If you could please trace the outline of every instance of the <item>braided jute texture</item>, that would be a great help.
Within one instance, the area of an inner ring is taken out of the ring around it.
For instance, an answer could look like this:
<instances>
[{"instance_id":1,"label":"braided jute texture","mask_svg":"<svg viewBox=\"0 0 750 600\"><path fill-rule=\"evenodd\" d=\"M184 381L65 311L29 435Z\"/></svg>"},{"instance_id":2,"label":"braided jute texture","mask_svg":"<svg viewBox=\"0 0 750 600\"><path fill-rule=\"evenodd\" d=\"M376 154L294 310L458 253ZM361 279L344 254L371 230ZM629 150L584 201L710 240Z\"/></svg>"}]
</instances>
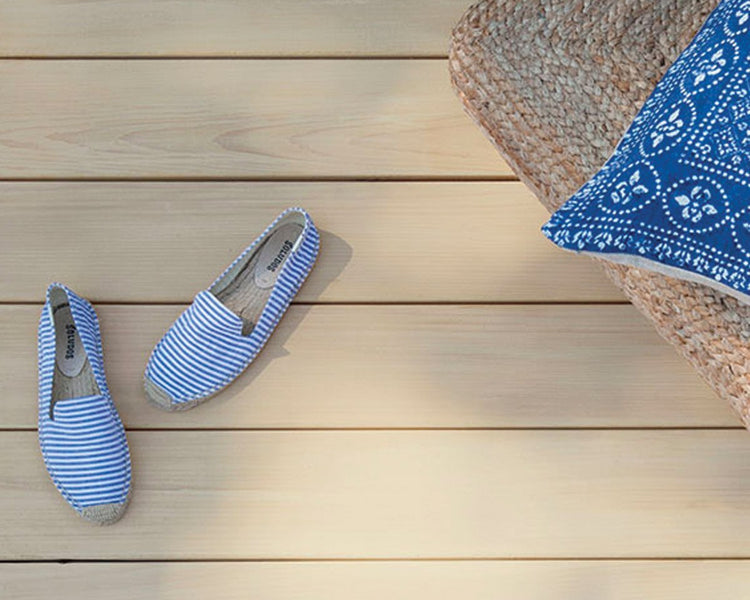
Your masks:
<instances>
[{"instance_id":1,"label":"braided jute texture","mask_svg":"<svg viewBox=\"0 0 750 600\"><path fill-rule=\"evenodd\" d=\"M454 86L471 117L479 124L523 182L536 194L549 211L554 211L601 167L662 75L685 48L719 0L485 0L471 7L454 30L450 52L450 69ZM607 274L637 308L653 322L658 332L686 357L719 395L729 401L746 427L750 428L750 307L703 285L680 281L645 271L599 261Z\"/></svg>"}]
</instances>

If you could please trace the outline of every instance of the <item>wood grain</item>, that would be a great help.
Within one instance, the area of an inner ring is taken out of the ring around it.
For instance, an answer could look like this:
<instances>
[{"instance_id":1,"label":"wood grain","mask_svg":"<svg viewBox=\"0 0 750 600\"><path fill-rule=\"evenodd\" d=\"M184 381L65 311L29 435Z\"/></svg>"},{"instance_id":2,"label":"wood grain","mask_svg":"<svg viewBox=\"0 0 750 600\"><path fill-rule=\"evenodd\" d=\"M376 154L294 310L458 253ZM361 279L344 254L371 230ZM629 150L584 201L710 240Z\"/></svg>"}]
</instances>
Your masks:
<instances>
[{"instance_id":1,"label":"wood grain","mask_svg":"<svg viewBox=\"0 0 750 600\"><path fill-rule=\"evenodd\" d=\"M0 61L0 178L164 178L479 177L509 176L510 172L491 145L464 114L451 89L444 60L113 60L41 61Z\"/></svg>"},{"instance_id":2,"label":"wood grain","mask_svg":"<svg viewBox=\"0 0 750 600\"><path fill-rule=\"evenodd\" d=\"M609 600L640 600L647 597L665 600L733 600L750 594L750 585L747 580L747 561L551 561L391 562L193 563L9 564L0 565L0 588L6 597L15 600L47 600L52 597L86 600L131 600L135 598L158 598L162 600L216 600L247 600L248 594L266 600L332 600L356 598L360 600L413 600L418 597L439 600L496 600L501 597L517 600L566 600L586 598L605 598Z\"/></svg>"},{"instance_id":3,"label":"wood grain","mask_svg":"<svg viewBox=\"0 0 750 600\"><path fill-rule=\"evenodd\" d=\"M126 426L133 428L234 428L611 427L740 426L735 416L630 306L535 306L531 307L391 306L337 306L293 307L260 357L239 380L218 397L190 412L169 415L146 404L142 390L143 369L151 349L183 307L177 306L99 306L109 384ZM0 326L7 351L0 382L4 402L0 417L0 427L35 427L37 306L4 306L0 308Z\"/></svg>"},{"instance_id":4,"label":"wood grain","mask_svg":"<svg viewBox=\"0 0 750 600\"><path fill-rule=\"evenodd\" d=\"M623 301L623 296L614 288L591 260L566 253L549 243L538 230L548 216L520 183L251 183L0 183L0 274L14 285L0 286L0 301L38 301L50 280L61 280L92 300L122 302L188 302L203 289L287 206L301 205L309 210L322 232L321 253L316 267L297 299L304 302L426 302Z\"/></svg>"},{"instance_id":5,"label":"wood grain","mask_svg":"<svg viewBox=\"0 0 750 600\"><path fill-rule=\"evenodd\" d=\"M172 0L153 2L146 0L88 0L84 2L61 2L53 0L1 0L2 33L0 40L0 55L32 57L57 56L293 56L446 56L450 31L468 5L465 0L338 0L334 2L309 2L302 0L276 0L272 2L252 2L244 0L214 0L208 3L195 0Z\"/></svg>"},{"instance_id":6,"label":"wood grain","mask_svg":"<svg viewBox=\"0 0 750 600\"><path fill-rule=\"evenodd\" d=\"M624 300L591 261L557 251L538 231L547 214L515 177L462 111L449 85L445 56L448 32L467 4L456 0L300 2L93 0L78 2L0 0L0 326L3 342L0 396L0 598L129 598L395 599L538 600L731 599L747 595L750 445L734 416L629 305L580 305ZM166 414L144 403L140 380L148 353L171 321L280 211L293 204L309 208L323 232L321 260L270 344L252 368L221 396L187 414ZM46 477L36 438L36 325L45 286L58 279L99 303L109 382L129 432L135 475L132 506L115 528L90 528L71 511ZM137 562L56 563L65 560Z\"/></svg>"},{"instance_id":7,"label":"wood grain","mask_svg":"<svg viewBox=\"0 0 750 600\"><path fill-rule=\"evenodd\" d=\"M135 475L131 507L115 529L85 526L46 479L34 432L4 432L0 437L0 559L130 559L503 558L749 557L746 532L750 526L750 446L746 430L696 431L620 431L196 432L130 432Z\"/></svg>"}]
</instances>

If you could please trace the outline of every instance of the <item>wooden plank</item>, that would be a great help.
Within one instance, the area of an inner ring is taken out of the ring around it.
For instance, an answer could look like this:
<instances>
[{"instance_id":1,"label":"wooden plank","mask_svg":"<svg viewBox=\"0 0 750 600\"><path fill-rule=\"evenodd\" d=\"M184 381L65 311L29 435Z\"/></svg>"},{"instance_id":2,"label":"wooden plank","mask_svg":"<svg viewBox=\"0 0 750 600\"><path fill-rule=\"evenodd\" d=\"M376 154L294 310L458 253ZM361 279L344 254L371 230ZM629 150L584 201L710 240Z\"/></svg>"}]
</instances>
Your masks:
<instances>
[{"instance_id":1,"label":"wooden plank","mask_svg":"<svg viewBox=\"0 0 750 600\"><path fill-rule=\"evenodd\" d=\"M293 307L256 363L224 393L198 409L179 415L165 413L145 404L141 381L146 359L157 340L180 311L180 306L99 306L110 387L125 422L130 428L223 428L594 427L740 426L727 404L716 398L688 365L657 337L648 324L629 306L486 307L434 306L337 306ZM0 308L0 328L4 333L4 367L0 372L0 388L4 400L0 427L35 427L36 367L37 306L4 306Z\"/></svg>"},{"instance_id":2,"label":"wooden plank","mask_svg":"<svg viewBox=\"0 0 750 600\"><path fill-rule=\"evenodd\" d=\"M97 0L81 3L50 0L1 0L2 33L0 40L0 55L32 57L57 56L319 56L445 56L451 29L467 6L466 0L338 0L334 2L307 2L303 0L277 0L273 2L251 2L240 0L215 0L209 3L192 0L171 0L154 3L147 0Z\"/></svg>"},{"instance_id":3,"label":"wooden plank","mask_svg":"<svg viewBox=\"0 0 750 600\"><path fill-rule=\"evenodd\" d=\"M463 111L450 86L445 60L152 60L12 61L0 61L0 178L192 178L449 177L510 175L508 168Z\"/></svg>"},{"instance_id":4,"label":"wooden plank","mask_svg":"<svg viewBox=\"0 0 750 600\"><path fill-rule=\"evenodd\" d=\"M130 432L135 474L134 493L130 509L116 529L91 527L80 521L46 479L34 432L0 432L0 559L134 559L521 558L749 557L746 532L750 526L750 441L746 431L669 431L215 432Z\"/></svg>"},{"instance_id":5,"label":"wooden plank","mask_svg":"<svg viewBox=\"0 0 750 600\"><path fill-rule=\"evenodd\" d=\"M732 600L750 593L746 561L684 561L522 561L354 562L268 563L138 563L0 564L0 587L5 597L17 600L47 600L51 597L74 598L81 600L128 600L146 598L153 600L182 600L187 597L196 600L247 600L248 594L267 600L329 600L357 598L361 600L411 600L415 598L479 600L496 600L501 597L517 600L579 600L586 597L626 600L657 598L664 600Z\"/></svg>"},{"instance_id":6,"label":"wooden plank","mask_svg":"<svg viewBox=\"0 0 750 600\"><path fill-rule=\"evenodd\" d=\"M589 259L573 256L551 245L538 230L547 214L520 183L24 183L0 183L0 274L13 284L0 288L0 301L38 301L48 282L58 278L98 301L159 302L189 302L197 291L206 287L285 207L301 204L310 211L323 233L320 260L297 300L306 302L441 301L465 302L622 301L623 297Z\"/></svg>"}]
</instances>

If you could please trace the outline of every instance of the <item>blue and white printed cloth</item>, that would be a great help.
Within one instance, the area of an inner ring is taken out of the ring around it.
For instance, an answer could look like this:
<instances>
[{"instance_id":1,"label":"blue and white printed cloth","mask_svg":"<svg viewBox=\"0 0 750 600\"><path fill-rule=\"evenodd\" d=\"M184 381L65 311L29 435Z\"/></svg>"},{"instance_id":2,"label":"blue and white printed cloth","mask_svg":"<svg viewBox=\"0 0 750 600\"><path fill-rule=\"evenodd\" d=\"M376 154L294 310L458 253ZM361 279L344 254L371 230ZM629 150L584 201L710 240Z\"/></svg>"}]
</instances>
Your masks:
<instances>
[{"instance_id":1,"label":"blue and white printed cloth","mask_svg":"<svg viewBox=\"0 0 750 600\"><path fill-rule=\"evenodd\" d=\"M666 73L603 168L588 182L542 228L546 236L564 249L597 255L602 258L704 283L750 303L750 116L750 0L723 0L685 51Z\"/></svg>"},{"instance_id":2,"label":"blue and white printed cloth","mask_svg":"<svg viewBox=\"0 0 750 600\"><path fill-rule=\"evenodd\" d=\"M146 369L147 395L163 407L172 410L189 407L213 395L233 381L254 359L265 345L314 265L319 249L319 235L309 215L301 208L291 208L282 213L222 274L209 289L199 292L191 305L179 316L153 350ZM224 277L249 257L280 223L288 221L291 216L304 224L294 247L286 258L271 291L269 299L252 331L247 335L243 335L243 320L220 301L212 290ZM156 385L165 395L163 399L155 399L148 389L149 382Z\"/></svg>"},{"instance_id":3,"label":"blue and white printed cloth","mask_svg":"<svg viewBox=\"0 0 750 600\"><path fill-rule=\"evenodd\" d=\"M59 491L77 512L89 520L103 523L115 521L124 511L129 495L131 480L131 462L124 428L111 398L105 375L98 319L92 305L61 284L51 284L47 292L47 300L42 310L38 330L39 390L38 432L41 450L47 470ZM52 402L52 392L56 359L56 339L52 305L50 297L53 290L69 304L75 327L90 365L99 393L91 395Z\"/></svg>"}]
</instances>

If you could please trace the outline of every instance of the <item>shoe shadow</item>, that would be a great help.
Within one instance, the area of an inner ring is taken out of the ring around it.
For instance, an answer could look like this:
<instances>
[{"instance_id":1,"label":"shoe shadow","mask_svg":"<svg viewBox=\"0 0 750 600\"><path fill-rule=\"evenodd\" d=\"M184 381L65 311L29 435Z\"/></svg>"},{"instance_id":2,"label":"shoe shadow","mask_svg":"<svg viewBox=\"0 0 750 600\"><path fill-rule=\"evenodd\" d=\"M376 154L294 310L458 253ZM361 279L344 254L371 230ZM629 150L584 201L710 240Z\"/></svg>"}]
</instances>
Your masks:
<instances>
[{"instance_id":1,"label":"shoe shadow","mask_svg":"<svg viewBox=\"0 0 750 600\"><path fill-rule=\"evenodd\" d=\"M243 394L256 378L274 361L290 355L285 346L292 334L305 319L316 301L346 268L353 254L352 247L343 239L330 231L320 230L320 252L315 266L298 294L303 298L299 303L295 301L285 315L261 352L249 367L225 390L208 401L213 405L219 406L232 401L236 397ZM193 410L200 410L200 405Z\"/></svg>"}]
</instances>

